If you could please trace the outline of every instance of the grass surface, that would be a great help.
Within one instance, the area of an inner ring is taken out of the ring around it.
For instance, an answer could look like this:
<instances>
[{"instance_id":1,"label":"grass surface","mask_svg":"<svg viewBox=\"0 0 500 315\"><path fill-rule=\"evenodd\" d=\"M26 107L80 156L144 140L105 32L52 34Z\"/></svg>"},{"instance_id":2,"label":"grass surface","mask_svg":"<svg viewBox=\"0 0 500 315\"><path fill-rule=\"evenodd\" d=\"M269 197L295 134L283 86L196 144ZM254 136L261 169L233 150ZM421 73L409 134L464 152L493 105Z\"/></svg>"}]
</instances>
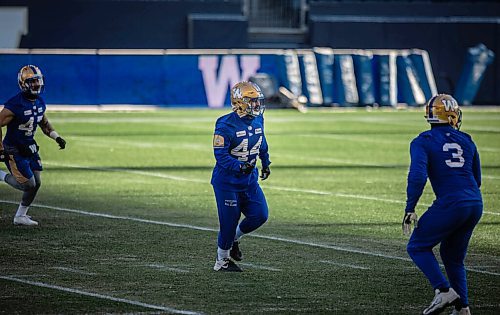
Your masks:
<instances>
[{"instance_id":1,"label":"grass surface","mask_svg":"<svg viewBox=\"0 0 500 315\"><path fill-rule=\"evenodd\" d=\"M244 238L241 247L244 254L243 274L213 273L218 223L213 191L209 183L214 161L211 145L214 121L225 112L212 110L169 110L165 111L126 113L87 113L59 112L49 113L49 119L68 142L67 150L59 151L55 143L41 134L37 135L45 170L42 175L42 187L29 213L41 225L34 228L14 227L12 221L21 193L4 184L0 184L0 314L158 313L323 314L417 314L432 300L433 292L425 277L410 262L406 253L406 239L401 232L409 155L408 150L411 139L428 128L421 111L340 111L316 110L304 115L293 111L273 110L266 111L266 134L270 148L272 175L262 184L270 209L270 220L252 235ZM500 111L465 108L462 130L471 134L477 145L482 159L484 214L474 233L466 261L473 314L500 314ZM434 198L428 184L416 211L421 215Z\"/></svg>"}]
</instances>

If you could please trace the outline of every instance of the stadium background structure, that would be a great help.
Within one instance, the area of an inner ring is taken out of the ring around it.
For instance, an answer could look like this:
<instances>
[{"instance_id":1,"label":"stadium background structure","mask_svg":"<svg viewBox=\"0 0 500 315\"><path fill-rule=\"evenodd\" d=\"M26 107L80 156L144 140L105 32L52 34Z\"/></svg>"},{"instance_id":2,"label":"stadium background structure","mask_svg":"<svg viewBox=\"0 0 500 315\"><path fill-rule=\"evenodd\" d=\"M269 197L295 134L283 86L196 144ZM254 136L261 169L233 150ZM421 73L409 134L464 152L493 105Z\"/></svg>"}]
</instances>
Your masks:
<instances>
[{"instance_id":1,"label":"stadium background structure","mask_svg":"<svg viewBox=\"0 0 500 315\"><path fill-rule=\"evenodd\" d=\"M466 61L467 49L482 43L497 55L500 50L500 3L493 1L474 1L460 0L438 1L423 0L411 1L376 1L256 0L189 0L185 1L165 0L154 1L136 0L119 1L113 0L88 1L80 0L57 1L39 0L6 0L1 3L0 12L17 9L21 10L18 26L11 23L3 27L2 34L13 33L20 37L14 48L37 49L231 49L239 48L308 49L314 47L330 47L336 49L388 49L397 50L418 48L428 52L438 92L454 94ZM500 81L500 64L497 57L487 69L473 104L500 105L500 90L495 88Z\"/></svg>"}]
</instances>

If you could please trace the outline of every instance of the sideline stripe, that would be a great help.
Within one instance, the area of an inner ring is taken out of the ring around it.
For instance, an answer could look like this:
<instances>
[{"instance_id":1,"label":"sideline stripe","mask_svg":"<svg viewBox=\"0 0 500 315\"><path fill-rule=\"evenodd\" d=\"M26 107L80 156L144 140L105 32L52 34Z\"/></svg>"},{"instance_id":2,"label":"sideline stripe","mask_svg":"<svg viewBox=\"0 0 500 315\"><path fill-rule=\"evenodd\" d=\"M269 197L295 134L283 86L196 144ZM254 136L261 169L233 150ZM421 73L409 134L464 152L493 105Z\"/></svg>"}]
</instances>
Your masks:
<instances>
[{"instance_id":1,"label":"sideline stripe","mask_svg":"<svg viewBox=\"0 0 500 315\"><path fill-rule=\"evenodd\" d=\"M52 162L44 162L45 164L63 167L92 170L99 171L120 172L159 178L173 180L208 184L208 180L195 179L178 176L169 175L150 172L126 169L127 168L115 168L97 167L58 163ZM326 195L345 198L359 199L401 204L405 204L407 202L400 200L396 200L381 198L370 196L359 195L339 193L334 193L327 191L323 191L308 189L293 188L287 187L268 185L262 185L263 188L274 189L274 190L294 192L307 193L321 195ZM500 215L500 213L491 212L487 211L483 211L483 214L496 215ZM425 206L427 207L431 204L421 204L418 206Z\"/></svg>"},{"instance_id":2,"label":"sideline stripe","mask_svg":"<svg viewBox=\"0 0 500 315\"><path fill-rule=\"evenodd\" d=\"M291 239L276 236L262 235L256 233L247 235L248 237L252 237L289 243L320 248L330 249L338 251L358 254L403 261L407 261L411 262L411 259L403 257L390 255L362 250L318 243L311 242ZM33 204L31 206L67 212L81 214L91 216L100 217L146 223L151 224L163 225L173 227L185 228L194 230L218 232L218 229L197 226L185 224L180 224L161 221L150 220L124 216L119 216L108 214L71 209L67 208L50 206L38 204ZM486 271L475 269L466 268L466 270L484 274L500 276L500 273ZM14 204L18 204L18 202L4 200L0 200L0 203Z\"/></svg>"},{"instance_id":3,"label":"sideline stripe","mask_svg":"<svg viewBox=\"0 0 500 315\"><path fill-rule=\"evenodd\" d=\"M25 280L10 276L4 276L0 275L0 279L2 279L31 285L41 287L62 291L92 297L109 300L111 301L124 303L132 305L139 306L146 308L164 311L176 314L203 314L199 313L190 311L180 310L169 307L157 305L149 304L137 301L130 300L122 298L118 298L101 294L89 292L84 291L76 289L53 285L40 282Z\"/></svg>"}]
</instances>

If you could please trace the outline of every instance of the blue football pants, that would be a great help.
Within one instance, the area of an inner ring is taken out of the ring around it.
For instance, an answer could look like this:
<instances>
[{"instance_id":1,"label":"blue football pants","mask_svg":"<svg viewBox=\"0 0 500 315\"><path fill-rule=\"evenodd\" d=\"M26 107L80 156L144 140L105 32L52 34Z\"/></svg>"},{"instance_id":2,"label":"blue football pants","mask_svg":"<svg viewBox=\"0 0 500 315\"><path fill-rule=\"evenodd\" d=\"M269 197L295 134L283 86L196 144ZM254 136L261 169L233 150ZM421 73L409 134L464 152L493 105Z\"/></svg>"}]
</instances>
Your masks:
<instances>
[{"instance_id":1,"label":"blue football pants","mask_svg":"<svg viewBox=\"0 0 500 315\"><path fill-rule=\"evenodd\" d=\"M220 227L218 237L218 247L222 249L227 250L231 248L234 241L236 230L242 213L245 217L240 224L240 229L244 234L249 233L255 230L266 222L268 218L268 206L263 192L259 185L244 192L234 192L214 189L217 206Z\"/></svg>"},{"instance_id":2,"label":"blue football pants","mask_svg":"<svg viewBox=\"0 0 500 315\"><path fill-rule=\"evenodd\" d=\"M468 245L473 231L480 219L482 214L482 203L454 208L443 209L436 207L431 207L423 214L418 223L418 227L414 231L407 246L407 251L411 258L417 266L426 276L434 289L441 288L452 287L460 296L462 305L468 305L468 298L466 274L464 263ZM440 249L440 255L449 279L449 283L441 270L439 264L431 249L441 242Z\"/></svg>"}]
</instances>

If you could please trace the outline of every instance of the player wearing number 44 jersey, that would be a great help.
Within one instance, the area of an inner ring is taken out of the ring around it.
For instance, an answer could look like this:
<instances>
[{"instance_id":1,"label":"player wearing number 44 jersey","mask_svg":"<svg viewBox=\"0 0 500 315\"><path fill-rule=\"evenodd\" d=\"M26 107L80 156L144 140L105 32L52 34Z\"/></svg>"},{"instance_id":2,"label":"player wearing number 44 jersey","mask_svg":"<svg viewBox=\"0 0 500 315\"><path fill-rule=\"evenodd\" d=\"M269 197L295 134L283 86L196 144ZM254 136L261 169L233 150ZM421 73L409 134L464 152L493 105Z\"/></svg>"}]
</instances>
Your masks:
<instances>
[{"instance_id":1,"label":"player wearing number 44 jersey","mask_svg":"<svg viewBox=\"0 0 500 315\"><path fill-rule=\"evenodd\" d=\"M426 106L426 119L431 125L431 129L422 133L412 141L410 146L411 164L408 175L407 202L403 223L403 233L410 234L412 223L415 227L407 246L407 251L414 262L428 279L436 294L430 305L424 309L423 314L438 314L451 305L455 306L452 314L470 314L466 276L464 262L470 238L475 227L481 218L483 206L480 189L481 183L480 161L476 146L469 135L459 130L461 123L462 113L455 99L449 95L440 94L431 98ZM418 221L415 211L416 205L423 191L428 177L437 198ZM448 279L443 275L432 249L440 243L440 254Z\"/></svg>"},{"instance_id":2,"label":"player wearing number 44 jersey","mask_svg":"<svg viewBox=\"0 0 500 315\"><path fill-rule=\"evenodd\" d=\"M32 220L27 214L28 209L34 199L41 184L40 173L42 169L41 159L38 152L39 148L34 138L38 125L42 129L43 133L55 140L61 149L65 149L66 141L60 137L49 122L45 114L46 106L44 101L40 96L44 87L43 75L38 67L32 65L28 65L21 68L18 74L18 82L21 92L7 101L0 113L0 140L2 136L2 127L7 125L5 138L0 143L0 161L4 161L10 174L0 170L0 181L4 181L11 186L24 192L14 220L14 225L38 225L37 221Z\"/></svg>"},{"instance_id":3,"label":"player wearing number 44 jersey","mask_svg":"<svg viewBox=\"0 0 500 315\"><path fill-rule=\"evenodd\" d=\"M233 112L219 118L216 123L213 144L216 161L211 180L214 189L218 213L220 228L218 236L218 247L216 261L214 267L214 271L243 271L233 260L240 261L242 256L239 246L239 241L242 236L255 230L266 222L268 217L268 209L266 200L258 183L257 156L261 161L262 168L260 177L263 181L270 176L268 147L264 133L264 124L263 113L265 108L263 103L264 97L260 89L256 84L249 82L240 82L231 89L231 104ZM239 223L241 214L246 217Z\"/></svg>"}]
</instances>

